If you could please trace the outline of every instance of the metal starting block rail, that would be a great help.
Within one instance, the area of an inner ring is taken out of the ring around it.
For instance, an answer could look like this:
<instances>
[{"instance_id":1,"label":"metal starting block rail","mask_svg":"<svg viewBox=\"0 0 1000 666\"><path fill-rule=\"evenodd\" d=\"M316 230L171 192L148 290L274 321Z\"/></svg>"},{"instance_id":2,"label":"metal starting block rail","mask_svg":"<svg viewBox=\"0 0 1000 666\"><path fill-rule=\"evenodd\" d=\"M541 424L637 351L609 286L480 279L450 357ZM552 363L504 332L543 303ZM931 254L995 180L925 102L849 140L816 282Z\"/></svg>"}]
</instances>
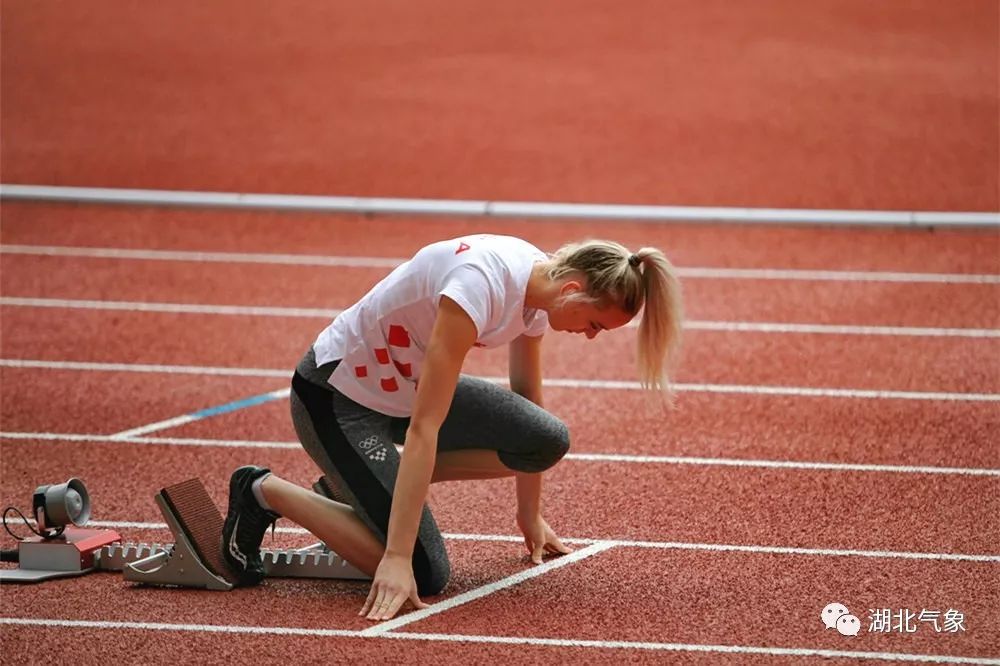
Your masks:
<instances>
[{"instance_id":1,"label":"metal starting block rail","mask_svg":"<svg viewBox=\"0 0 1000 666\"><path fill-rule=\"evenodd\" d=\"M138 543L110 544L96 553L95 569L107 571L122 571L125 580L145 584L190 587L215 590L232 590L236 578L222 563L221 551L222 517L199 479L192 479L163 489L154 497L176 542L167 545ZM266 577L283 577L350 580L372 580L369 576L330 550L322 542L301 549L260 549Z\"/></svg>"},{"instance_id":2,"label":"metal starting block rail","mask_svg":"<svg viewBox=\"0 0 1000 666\"><path fill-rule=\"evenodd\" d=\"M321 542L299 549L260 549L266 576L270 578L303 578L349 580L371 580L370 576L361 571L329 549ZM97 553L96 569L103 571L123 571L126 580L150 584L147 573L166 564L173 554L174 544L123 543L106 546ZM196 587L203 587L193 580L189 582L173 582L175 574L164 572L167 580L156 584Z\"/></svg>"}]
</instances>

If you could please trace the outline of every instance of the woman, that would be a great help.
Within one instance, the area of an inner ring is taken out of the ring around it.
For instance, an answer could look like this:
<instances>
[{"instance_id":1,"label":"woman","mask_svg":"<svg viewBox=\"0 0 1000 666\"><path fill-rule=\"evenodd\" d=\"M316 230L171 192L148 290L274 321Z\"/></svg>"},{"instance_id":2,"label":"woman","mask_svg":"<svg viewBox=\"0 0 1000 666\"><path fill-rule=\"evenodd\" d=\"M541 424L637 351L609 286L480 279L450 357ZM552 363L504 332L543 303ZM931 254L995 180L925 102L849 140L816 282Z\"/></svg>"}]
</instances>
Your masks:
<instances>
[{"instance_id":1,"label":"woman","mask_svg":"<svg viewBox=\"0 0 1000 666\"><path fill-rule=\"evenodd\" d=\"M481 234L428 245L379 283L355 305L338 316L321 334L295 370L290 398L293 423L303 446L346 501L341 504L279 478L263 468L248 465L233 473L223 537L224 558L243 584L254 585L264 577L259 548L266 529L281 515L309 530L335 552L374 578L361 614L373 620L391 619L408 598L417 609L427 606L418 597L440 593L449 578L449 565L441 534L424 502L431 482L516 476L518 523L533 561L540 564L543 553L569 553L540 514L542 472L558 462L569 448L568 431L561 421L541 407L540 341L546 328L594 336L625 325L645 306L638 336L640 375L645 387L667 389L665 370L678 344L681 324L681 293L670 262L654 247L631 253L616 242L592 241L564 246L551 257L521 239ZM465 356L472 347L494 347L510 344L510 391L484 380L459 375ZM401 457L392 443L406 441Z\"/></svg>"}]
</instances>

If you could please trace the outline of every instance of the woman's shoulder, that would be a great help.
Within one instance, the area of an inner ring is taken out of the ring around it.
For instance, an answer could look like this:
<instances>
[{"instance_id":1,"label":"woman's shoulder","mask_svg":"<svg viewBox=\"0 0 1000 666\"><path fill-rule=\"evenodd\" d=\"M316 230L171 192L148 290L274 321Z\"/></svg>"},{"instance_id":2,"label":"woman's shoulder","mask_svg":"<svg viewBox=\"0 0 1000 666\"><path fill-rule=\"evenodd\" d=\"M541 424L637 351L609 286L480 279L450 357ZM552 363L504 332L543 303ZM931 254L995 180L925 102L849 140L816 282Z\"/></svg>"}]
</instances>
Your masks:
<instances>
[{"instance_id":1,"label":"woman's shoulder","mask_svg":"<svg viewBox=\"0 0 1000 666\"><path fill-rule=\"evenodd\" d=\"M476 234L458 237L433 243L422 248L413 258L418 261L425 261L439 267L451 265L468 264L477 264L490 266L496 269L516 269L526 261L532 262L547 255L526 240L517 237L492 234Z\"/></svg>"}]
</instances>

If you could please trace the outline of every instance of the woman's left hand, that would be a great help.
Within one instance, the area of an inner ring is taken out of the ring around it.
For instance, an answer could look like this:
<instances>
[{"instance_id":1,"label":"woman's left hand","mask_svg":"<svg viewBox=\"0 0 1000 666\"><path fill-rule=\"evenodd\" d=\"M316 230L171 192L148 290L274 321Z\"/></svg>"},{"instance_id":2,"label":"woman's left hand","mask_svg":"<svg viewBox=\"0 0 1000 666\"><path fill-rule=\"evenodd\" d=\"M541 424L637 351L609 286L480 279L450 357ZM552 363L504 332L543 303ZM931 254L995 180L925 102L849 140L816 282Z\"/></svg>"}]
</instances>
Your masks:
<instances>
[{"instance_id":1,"label":"woman's left hand","mask_svg":"<svg viewBox=\"0 0 1000 666\"><path fill-rule=\"evenodd\" d=\"M524 536L524 543L531 556L532 563L541 564L544 553L555 554L566 554L573 551L562 543L539 513L535 513L527 516L518 515L517 522Z\"/></svg>"}]
</instances>

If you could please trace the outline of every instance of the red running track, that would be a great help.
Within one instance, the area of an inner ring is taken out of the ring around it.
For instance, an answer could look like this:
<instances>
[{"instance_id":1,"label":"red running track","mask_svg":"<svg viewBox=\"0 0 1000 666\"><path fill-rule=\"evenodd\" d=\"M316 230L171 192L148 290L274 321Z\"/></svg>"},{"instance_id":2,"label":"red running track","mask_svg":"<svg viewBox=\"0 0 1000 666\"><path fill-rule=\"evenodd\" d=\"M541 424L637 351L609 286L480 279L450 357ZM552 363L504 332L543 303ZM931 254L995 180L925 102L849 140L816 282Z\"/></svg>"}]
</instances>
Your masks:
<instances>
[{"instance_id":1,"label":"red running track","mask_svg":"<svg viewBox=\"0 0 1000 666\"><path fill-rule=\"evenodd\" d=\"M812 650L846 650L842 637L824 631L815 616L828 597L856 606L959 607L971 619L994 617L998 608L996 590L987 583L997 563L913 558L921 554L995 555L1000 503L996 476L681 465L666 462L566 460L547 476L547 514L563 535L646 543L616 548L402 629L409 656L425 654L423 633L588 641L587 648L537 644L507 649L521 661L546 651L597 658L612 640L656 644L656 648L630 648L631 658L657 658L665 644L756 646L809 658ZM630 390L550 389L548 405L572 425L576 452L689 456L738 459L995 468L996 403L681 393L677 412L661 415ZM229 469L256 460L305 485L317 472L295 446L281 402L152 433L154 437L209 440L204 442L119 443L33 439L4 441L2 494L14 498L42 477L85 474L104 521L154 523L160 520L149 498L159 487L195 474L203 478L220 506ZM994 339L770 334L691 333L681 380L831 386L853 378L853 386L996 393ZM325 320L318 318L226 316L3 307L4 358L148 363L287 369ZM176 374L6 368L2 372L3 386L32 386L32 391L2 391L4 431L106 435L284 386L284 377L241 378ZM7 616L137 623L111 633L121 649L151 632L150 621L202 626L258 597L263 616L242 612L236 625L356 630L365 628L352 614L364 585L277 581L260 590L218 596L132 591L145 597L122 603L123 584L110 575L40 586ZM15 257L4 268L3 296L211 303L249 277L237 266L134 261ZM438 520L449 533L510 535L513 494L509 482L435 486L430 497ZM629 369L588 363L588 359L627 357L631 334L625 330L592 342L552 335L546 353L552 377L628 379ZM443 598L479 588L525 568L516 542L449 541L457 574ZM864 651L883 653L988 655L998 636L992 625L980 619L975 630L959 634L865 635ZM976 312L974 300L937 299L933 323L910 309L908 325L952 324ZM264 268L242 303L274 304L286 289L279 270ZM753 299L769 282L705 281L703 295ZM864 282L889 323L902 320L884 297L927 289L925 284L895 285L885 293ZM503 374L503 355L484 353L469 364L473 371ZM367 640L328 636L346 654L363 653ZM835 556L827 550L896 551L889 557ZM461 650L480 638L438 638L444 651ZM107 636L108 628L65 628L61 635ZM337 306L353 294L339 284L326 290ZM840 323L867 323L864 312L845 309ZM368 268L338 272L359 281L378 278ZM312 638L276 634L272 640L310 646ZM775 283L793 295L814 283L786 281ZM934 285L944 294L964 294L968 285ZM747 552L719 552L699 543L745 548ZM805 548L809 554L768 553L769 548ZM164 538L133 527L129 539ZM539 609L538 620L524 623L524 606ZM677 541L693 551L647 547ZM169 271L188 267L205 281ZM232 653L236 658L259 639L251 638ZM187 648L165 649L157 655L181 656ZM77 601L68 613L55 600ZM20 640L9 626L4 641ZM796 319L790 306L781 319Z\"/></svg>"},{"instance_id":2,"label":"red running track","mask_svg":"<svg viewBox=\"0 0 1000 666\"><path fill-rule=\"evenodd\" d=\"M157 9L96 0L82 6L72 2L4 3L4 177L6 182L383 196L919 210L998 210L998 6L990 0L884 0L876 4L861 0L764 0L735 7L725 0L633 1L624 13L596 0L512 3L426 1L416 5L386 0L351 5L301 2L246 8L243 3L184 0Z\"/></svg>"}]
</instances>

